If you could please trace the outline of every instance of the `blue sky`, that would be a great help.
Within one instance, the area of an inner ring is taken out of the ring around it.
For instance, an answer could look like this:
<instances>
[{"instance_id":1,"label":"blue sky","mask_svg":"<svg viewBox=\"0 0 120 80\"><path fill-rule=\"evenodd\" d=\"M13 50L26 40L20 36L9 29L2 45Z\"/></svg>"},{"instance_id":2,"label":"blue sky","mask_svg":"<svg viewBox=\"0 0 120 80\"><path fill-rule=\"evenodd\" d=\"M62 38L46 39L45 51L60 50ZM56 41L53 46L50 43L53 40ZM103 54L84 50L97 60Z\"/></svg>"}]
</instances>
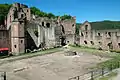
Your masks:
<instances>
[{"instance_id":1,"label":"blue sky","mask_svg":"<svg viewBox=\"0 0 120 80\"><path fill-rule=\"evenodd\" d=\"M76 16L77 22L77 23L81 23L87 20L91 22L95 21L110 20L120 21L120 0L0 0L0 4L5 3L10 3L19 2L25 4L27 4L29 6L34 6L38 8L43 11L47 12L51 12L55 14L56 15L60 15L69 14L73 16Z\"/></svg>"}]
</instances>

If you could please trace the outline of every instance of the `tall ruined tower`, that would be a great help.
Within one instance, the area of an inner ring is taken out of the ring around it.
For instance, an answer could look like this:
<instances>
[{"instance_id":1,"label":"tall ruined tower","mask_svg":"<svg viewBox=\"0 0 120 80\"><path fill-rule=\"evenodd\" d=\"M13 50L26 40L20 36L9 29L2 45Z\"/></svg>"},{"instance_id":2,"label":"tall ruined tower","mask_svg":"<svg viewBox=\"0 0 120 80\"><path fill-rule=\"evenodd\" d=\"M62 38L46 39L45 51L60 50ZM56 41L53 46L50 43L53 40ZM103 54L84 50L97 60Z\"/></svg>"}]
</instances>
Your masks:
<instances>
[{"instance_id":1,"label":"tall ruined tower","mask_svg":"<svg viewBox=\"0 0 120 80\"><path fill-rule=\"evenodd\" d=\"M22 21L18 21L18 19L16 19L12 22L11 29L11 47L12 53L24 53L25 51L25 44L24 41L25 43L24 30L24 22Z\"/></svg>"},{"instance_id":2,"label":"tall ruined tower","mask_svg":"<svg viewBox=\"0 0 120 80\"><path fill-rule=\"evenodd\" d=\"M7 16L7 30L9 30L10 45L10 51L15 55L19 53L24 53L25 51L25 23L30 20L30 9L25 5L18 3L14 3L16 4L13 4L9 11L8 15Z\"/></svg>"},{"instance_id":3,"label":"tall ruined tower","mask_svg":"<svg viewBox=\"0 0 120 80\"><path fill-rule=\"evenodd\" d=\"M72 17L71 19L68 19L61 21L61 23L64 29L65 39L66 43L69 42L69 44L74 44L75 42L75 31L76 21L76 17Z\"/></svg>"}]
</instances>

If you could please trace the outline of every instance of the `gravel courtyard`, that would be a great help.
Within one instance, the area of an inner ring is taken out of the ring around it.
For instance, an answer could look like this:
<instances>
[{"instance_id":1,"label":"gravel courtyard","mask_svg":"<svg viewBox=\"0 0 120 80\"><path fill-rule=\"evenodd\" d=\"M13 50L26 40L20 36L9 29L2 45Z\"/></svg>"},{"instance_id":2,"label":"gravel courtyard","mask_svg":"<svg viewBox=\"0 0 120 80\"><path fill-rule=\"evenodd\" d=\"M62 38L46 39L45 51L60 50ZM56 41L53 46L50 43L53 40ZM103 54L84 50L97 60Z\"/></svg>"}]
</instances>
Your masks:
<instances>
[{"instance_id":1,"label":"gravel courtyard","mask_svg":"<svg viewBox=\"0 0 120 80\"><path fill-rule=\"evenodd\" d=\"M66 56L65 57L64 52L60 51L62 52L58 52L51 54L40 56L35 57L26 59L19 60L15 61L0 65L0 71L6 71L7 73L7 80L68 80L68 78L82 74L88 71L88 67L94 66L97 63L107 60L106 58L99 59L99 57L94 55L88 54L84 54L80 53L78 57L78 55L76 56Z\"/></svg>"}]
</instances>

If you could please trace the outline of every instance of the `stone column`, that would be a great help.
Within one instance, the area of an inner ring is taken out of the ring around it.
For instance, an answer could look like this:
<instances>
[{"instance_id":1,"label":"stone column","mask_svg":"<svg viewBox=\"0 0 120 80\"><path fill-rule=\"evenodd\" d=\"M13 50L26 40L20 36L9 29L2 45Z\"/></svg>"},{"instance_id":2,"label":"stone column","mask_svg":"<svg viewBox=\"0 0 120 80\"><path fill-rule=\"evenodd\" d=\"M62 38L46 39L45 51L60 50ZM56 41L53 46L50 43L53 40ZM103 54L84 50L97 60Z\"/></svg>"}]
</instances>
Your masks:
<instances>
[{"instance_id":1,"label":"stone column","mask_svg":"<svg viewBox=\"0 0 120 80\"><path fill-rule=\"evenodd\" d=\"M106 32L103 32L102 39L102 49L108 50L106 49L108 49L107 43L108 44L107 38L106 35L107 37Z\"/></svg>"},{"instance_id":2,"label":"stone column","mask_svg":"<svg viewBox=\"0 0 120 80\"><path fill-rule=\"evenodd\" d=\"M38 45L40 45L43 41L43 31L42 27L38 25Z\"/></svg>"},{"instance_id":3,"label":"stone column","mask_svg":"<svg viewBox=\"0 0 120 80\"><path fill-rule=\"evenodd\" d=\"M46 48L48 45L48 30L49 29L45 28L45 40Z\"/></svg>"},{"instance_id":4,"label":"stone column","mask_svg":"<svg viewBox=\"0 0 120 80\"><path fill-rule=\"evenodd\" d=\"M20 24L18 20L16 20L12 23L11 28L11 52L15 54L13 55L17 55L19 53L24 53L25 51L25 46L24 39L25 41L24 34L24 23L22 23Z\"/></svg>"},{"instance_id":5,"label":"stone column","mask_svg":"<svg viewBox=\"0 0 120 80\"><path fill-rule=\"evenodd\" d=\"M113 49L116 50L118 49L118 42L117 38L116 34L117 36L116 32L113 32L112 35L111 39L112 38Z\"/></svg>"}]
</instances>

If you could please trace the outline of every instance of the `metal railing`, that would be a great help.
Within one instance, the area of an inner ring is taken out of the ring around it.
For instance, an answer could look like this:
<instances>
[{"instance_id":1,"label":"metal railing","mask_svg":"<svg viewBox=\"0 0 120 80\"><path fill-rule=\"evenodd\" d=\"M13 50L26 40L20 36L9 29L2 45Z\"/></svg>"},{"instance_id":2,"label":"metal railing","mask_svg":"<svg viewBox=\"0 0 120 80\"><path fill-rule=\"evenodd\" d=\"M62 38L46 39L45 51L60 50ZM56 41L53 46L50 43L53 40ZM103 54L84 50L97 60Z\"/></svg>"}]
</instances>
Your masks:
<instances>
[{"instance_id":1,"label":"metal railing","mask_svg":"<svg viewBox=\"0 0 120 80\"><path fill-rule=\"evenodd\" d=\"M69 78L68 80L94 80L100 77L105 75L106 74L110 73L111 71L115 69L120 68L120 62L116 63L113 63L108 66L109 67L98 68L88 72L81 75Z\"/></svg>"},{"instance_id":2,"label":"metal railing","mask_svg":"<svg viewBox=\"0 0 120 80\"><path fill-rule=\"evenodd\" d=\"M6 77L6 72L0 72L0 80L7 80Z\"/></svg>"}]
</instances>

